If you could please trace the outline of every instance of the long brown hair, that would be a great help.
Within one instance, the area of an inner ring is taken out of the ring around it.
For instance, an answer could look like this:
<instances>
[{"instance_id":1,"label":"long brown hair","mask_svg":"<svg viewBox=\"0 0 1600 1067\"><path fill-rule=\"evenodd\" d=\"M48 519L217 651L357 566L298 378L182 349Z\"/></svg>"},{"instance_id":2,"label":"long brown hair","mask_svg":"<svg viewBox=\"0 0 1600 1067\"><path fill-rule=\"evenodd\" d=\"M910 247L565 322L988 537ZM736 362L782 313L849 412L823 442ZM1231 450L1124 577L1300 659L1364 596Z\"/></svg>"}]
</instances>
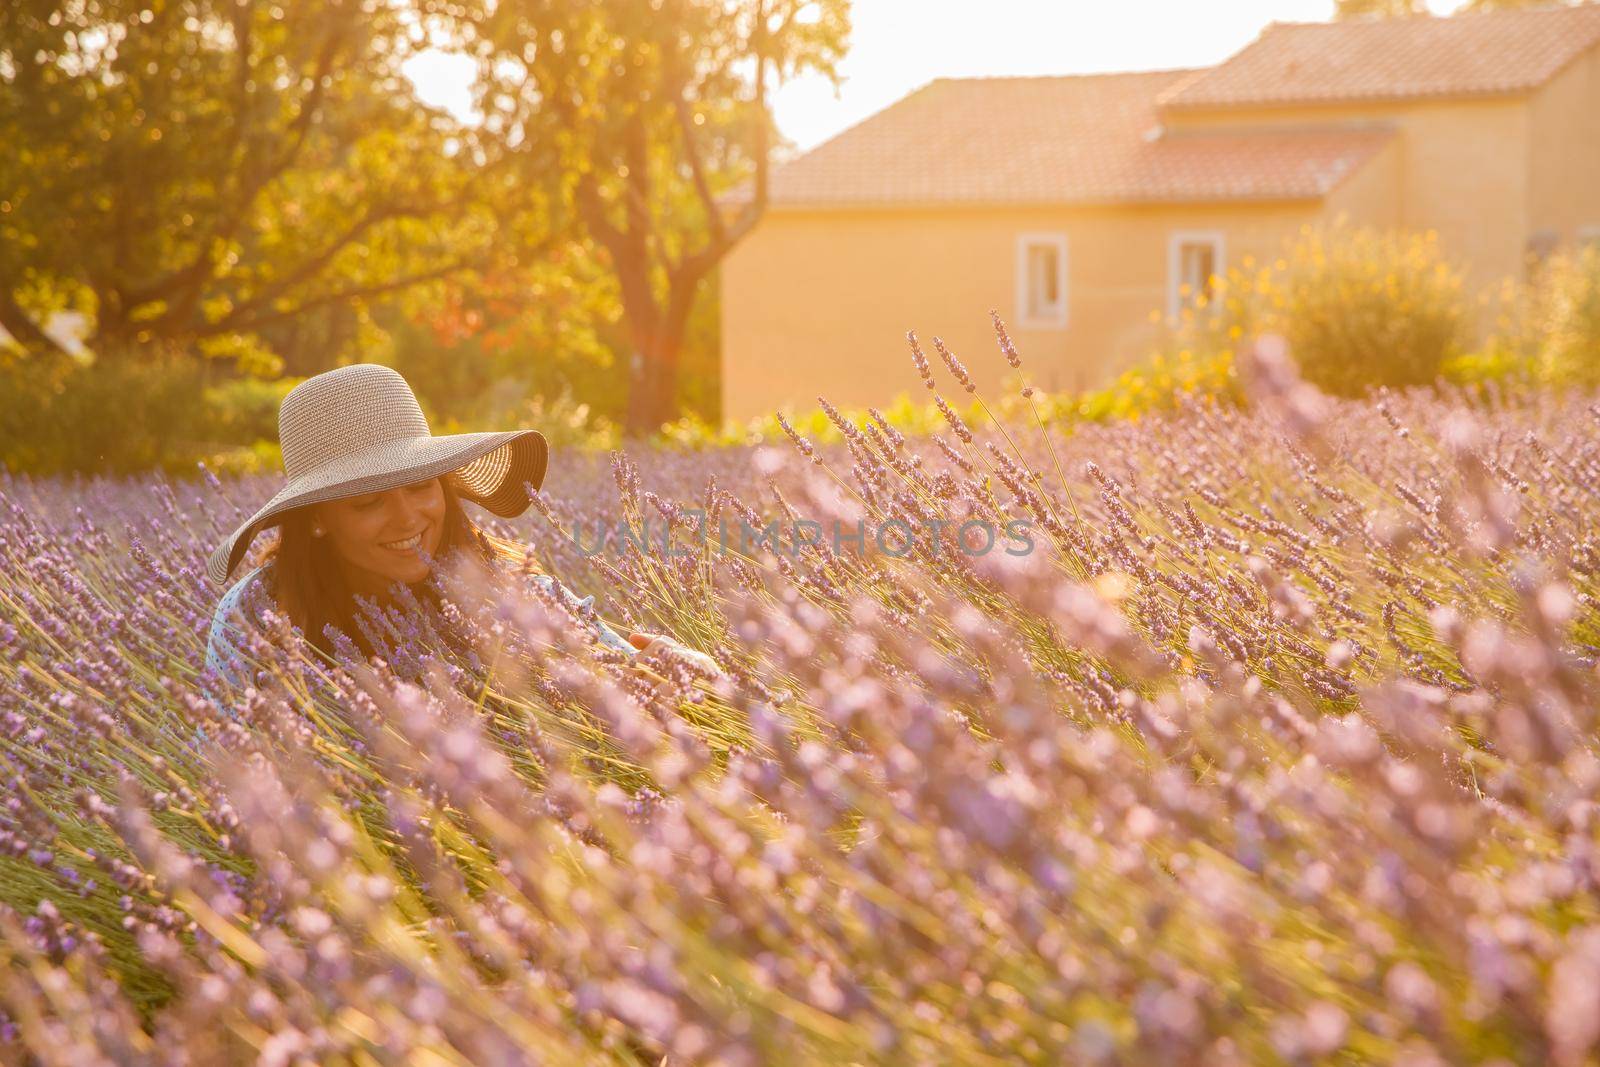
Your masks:
<instances>
[{"instance_id":1,"label":"long brown hair","mask_svg":"<svg viewBox=\"0 0 1600 1067\"><path fill-rule=\"evenodd\" d=\"M357 619L360 610L332 546L326 539L312 536L310 508L298 508L286 514L279 527L279 537L265 558L271 565L270 593L276 604L303 633L309 644L332 656L332 643L323 631L329 623L349 637L364 656L375 652ZM458 553L487 566L504 565L518 566L530 561L527 546L482 531L465 512L449 476L441 477L445 500L444 530L437 556L441 562ZM422 603L437 606L438 594L431 581L425 579L409 587Z\"/></svg>"}]
</instances>

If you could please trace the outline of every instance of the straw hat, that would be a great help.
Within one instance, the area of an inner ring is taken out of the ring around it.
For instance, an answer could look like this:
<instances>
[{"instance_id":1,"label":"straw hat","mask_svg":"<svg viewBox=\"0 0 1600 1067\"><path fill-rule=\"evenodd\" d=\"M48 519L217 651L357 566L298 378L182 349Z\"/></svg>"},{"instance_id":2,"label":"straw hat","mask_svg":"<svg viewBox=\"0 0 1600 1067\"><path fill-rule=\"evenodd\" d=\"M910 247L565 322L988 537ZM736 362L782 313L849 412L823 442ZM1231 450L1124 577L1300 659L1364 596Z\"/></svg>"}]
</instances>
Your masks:
<instances>
[{"instance_id":1,"label":"straw hat","mask_svg":"<svg viewBox=\"0 0 1600 1067\"><path fill-rule=\"evenodd\" d=\"M434 435L408 383L396 370L376 364L354 364L312 376L288 392L279 408L279 436L287 483L256 513L216 547L207 564L210 578L225 583L258 531L279 523L291 510L321 502L390 489L445 475L460 496L506 518L522 514L531 502L523 483L541 487L548 460L548 445L542 434L533 430Z\"/></svg>"}]
</instances>

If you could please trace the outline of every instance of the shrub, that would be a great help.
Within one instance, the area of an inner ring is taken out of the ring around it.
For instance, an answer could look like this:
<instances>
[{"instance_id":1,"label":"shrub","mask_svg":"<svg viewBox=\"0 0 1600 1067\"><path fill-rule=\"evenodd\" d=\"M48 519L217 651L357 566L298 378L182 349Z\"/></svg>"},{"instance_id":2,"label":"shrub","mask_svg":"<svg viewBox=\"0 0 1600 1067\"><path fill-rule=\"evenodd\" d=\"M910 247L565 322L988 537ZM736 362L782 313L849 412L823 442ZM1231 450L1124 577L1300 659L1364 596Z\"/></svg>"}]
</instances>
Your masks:
<instances>
[{"instance_id":1,"label":"shrub","mask_svg":"<svg viewBox=\"0 0 1600 1067\"><path fill-rule=\"evenodd\" d=\"M1467 323L1461 273L1441 258L1435 235L1336 227L1304 230L1291 247L1279 285L1283 301L1277 319L1305 378L1330 394L1359 395L1374 387L1429 384L1438 378L1442 364L1462 349Z\"/></svg>"},{"instance_id":2,"label":"shrub","mask_svg":"<svg viewBox=\"0 0 1600 1067\"><path fill-rule=\"evenodd\" d=\"M147 351L138 355L102 354L97 358L14 356L0 364L0 463L12 470L46 474L80 471L122 475L151 470L189 470L215 434L214 411L201 401L206 367L196 358L175 352Z\"/></svg>"},{"instance_id":3,"label":"shrub","mask_svg":"<svg viewBox=\"0 0 1600 1067\"><path fill-rule=\"evenodd\" d=\"M537 392L528 382L518 379L504 379L485 392L465 420L448 417L430 419L434 434L469 432L484 427L539 430L554 448L608 449L616 447L619 440L618 426L611 420L595 413L591 405L578 401L569 387L546 393Z\"/></svg>"},{"instance_id":4,"label":"shrub","mask_svg":"<svg viewBox=\"0 0 1600 1067\"><path fill-rule=\"evenodd\" d=\"M732 422L719 426L692 412L664 426L651 438L650 446L680 450L749 445L784 440L787 436L776 414L758 416L741 423ZM920 436L948 431L950 424L934 403L917 401L908 392L900 392L891 403L876 408L844 409L838 413L851 422L866 424L875 410L886 424L905 434ZM843 433L820 405L798 410L786 409L782 413L796 433L819 444L834 444L843 441ZM963 405L952 400L954 410L964 419L977 422L982 416L976 400ZM1063 394L1047 399L1064 412L1076 402L1076 396ZM998 402L997 410L1011 413L1015 399L1009 395Z\"/></svg>"},{"instance_id":5,"label":"shrub","mask_svg":"<svg viewBox=\"0 0 1600 1067\"><path fill-rule=\"evenodd\" d=\"M1600 383L1600 245L1590 244L1579 250L1555 256L1545 264L1536 281L1540 293L1544 338L1539 363L1539 378L1552 384L1593 386Z\"/></svg>"},{"instance_id":6,"label":"shrub","mask_svg":"<svg viewBox=\"0 0 1600 1067\"><path fill-rule=\"evenodd\" d=\"M1056 417L1066 414L1093 421L1112 419L1136 419L1153 412L1175 409L1184 398L1191 397L1209 401L1236 402L1242 395L1235 367L1233 349L1229 347L1213 350L1183 348L1172 354L1159 353L1148 362L1124 372L1111 386L1070 399L1065 412L1058 398L1046 409Z\"/></svg>"},{"instance_id":7,"label":"shrub","mask_svg":"<svg viewBox=\"0 0 1600 1067\"><path fill-rule=\"evenodd\" d=\"M1507 278L1498 291L1483 298L1493 314L1493 331L1480 349L1449 360L1443 375L1452 382L1475 384L1493 380L1524 384L1589 387L1600 384L1600 246L1591 245L1554 254L1538 266L1525 284Z\"/></svg>"},{"instance_id":8,"label":"shrub","mask_svg":"<svg viewBox=\"0 0 1600 1067\"><path fill-rule=\"evenodd\" d=\"M278 435L277 416L282 400L304 378L286 377L269 380L242 378L207 387L204 391L205 404L212 413L212 428L219 440L246 445L260 441L275 441Z\"/></svg>"},{"instance_id":9,"label":"shrub","mask_svg":"<svg viewBox=\"0 0 1600 1067\"><path fill-rule=\"evenodd\" d=\"M1251 256L1213 280L1213 294L1186 310L1162 346L1158 360L1171 364L1185 356L1221 384L1230 378L1220 370L1231 364L1239 345L1263 332L1285 336L1305 378L1326 392L1358 396L1375 387L1427 384L1437 379L1448 361L1461 352L1468 323L1460 271L1441 258L1435 235L1334 226L1303 228L1276 262L1258 267ZM1142 382L1162 373L1159 366L1138 369Z\"/></svg>"}]
</instances>

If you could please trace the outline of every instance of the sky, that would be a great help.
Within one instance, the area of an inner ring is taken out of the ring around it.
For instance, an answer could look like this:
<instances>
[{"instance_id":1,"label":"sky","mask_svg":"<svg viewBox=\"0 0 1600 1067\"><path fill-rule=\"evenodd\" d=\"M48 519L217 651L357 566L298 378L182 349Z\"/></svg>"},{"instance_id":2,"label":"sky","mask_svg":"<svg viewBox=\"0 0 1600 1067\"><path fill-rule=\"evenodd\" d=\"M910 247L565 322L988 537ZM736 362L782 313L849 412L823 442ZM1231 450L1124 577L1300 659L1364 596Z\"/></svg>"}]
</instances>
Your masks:
<instances>
[{"instance_id":1,"label":"sky","mask_svg":"<svg viewBox=\"0 0 1600 1067\"><path fill-rule=\"evenodd\" d=\"M976 0L853 0L850 48L839 69L842 81L838 91L819 74L798 78L780 87L771 97L778 128L802 152L877 112L937 77L1073 74L1205 66L1218 63L1251 41L1271 21L1322 21L1332 16L1332 0ZM423 99L465 116L470 110L470 62L437 53L412 59L406 69ZM1460 0L1429 0L1429 8L1442 14L1454 9Z\"/></svg>"}]
</instances>

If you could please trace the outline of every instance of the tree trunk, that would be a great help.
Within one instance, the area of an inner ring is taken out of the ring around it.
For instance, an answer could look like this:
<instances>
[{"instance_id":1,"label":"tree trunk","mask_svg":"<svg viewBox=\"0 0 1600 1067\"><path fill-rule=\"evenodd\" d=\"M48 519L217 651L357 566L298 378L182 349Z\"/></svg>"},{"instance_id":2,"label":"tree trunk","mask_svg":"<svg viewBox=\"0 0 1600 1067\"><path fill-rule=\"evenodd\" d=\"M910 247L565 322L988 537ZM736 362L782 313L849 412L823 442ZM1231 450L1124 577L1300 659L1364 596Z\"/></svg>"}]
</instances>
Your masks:
<instances>
[{"instance_id":1,"label":"tree trunk","mask_svg":"<svg viewBox=\"0 0 1600 1067\"><path fill-rule=\"evenodd\" d=\"M642 440L678 416L676 401L678 359L682 343L682 332L663 327L646 336L636 338L630 357L628 399L624 430L626 437Z\"/></svg>"},{"instance_id":2,"label":"tree trunk","mask_svg":"<svg viewBox=\"0 0 1600 1067\"><path fill-rule=\"evenodd\" d=\"M633 348L630 358L628 404L624 430L626 437L642 439L657 431L663 424L679 417L677 395L679 363L691 313L705 272L697 266L675 272L670 278L665 310L660 307L648 290L624 285L624 316L629 322ZM630 291L639 294L640 299L631 304L626 298Z\"/></svg>"}]
</instances>

